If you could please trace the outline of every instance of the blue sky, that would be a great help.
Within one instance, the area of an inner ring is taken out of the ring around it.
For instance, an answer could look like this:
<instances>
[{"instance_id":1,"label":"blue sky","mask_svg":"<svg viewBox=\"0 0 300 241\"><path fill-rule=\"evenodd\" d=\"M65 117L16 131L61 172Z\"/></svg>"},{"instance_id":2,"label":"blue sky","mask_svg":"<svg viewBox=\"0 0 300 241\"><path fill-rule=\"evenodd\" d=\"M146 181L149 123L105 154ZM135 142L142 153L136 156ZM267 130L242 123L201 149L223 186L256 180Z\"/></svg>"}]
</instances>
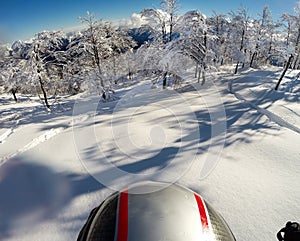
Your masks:
<instances>
[{"instance_id":1,"label":"blue sky","mask_svg":"<svg viewBox=\"0 0 300 241\"><path fill-rule=\"evenodd\" d=\"M131 17L131 13L138 13L144 8L154 7L158 9L160 0L42 0L38 1L30 0L0 0L0 40L7 42L19 39L27 39L31 37L37 32L45 30L58 30L81 24L79 23L78 16L84 16L88 10L93 13L97 18L101 18L107 20L117 20ZM179 3L181 7L181 13L193 9L198 9L203 13L207 15L211 14L213 9L219 13L227 13L231 10L235 10L241 7L246 7L253 16L262 11L265 5L269 5L276 19L284 12L292 12L297 0L181 0Z\"/></svg>"}]
</instances>

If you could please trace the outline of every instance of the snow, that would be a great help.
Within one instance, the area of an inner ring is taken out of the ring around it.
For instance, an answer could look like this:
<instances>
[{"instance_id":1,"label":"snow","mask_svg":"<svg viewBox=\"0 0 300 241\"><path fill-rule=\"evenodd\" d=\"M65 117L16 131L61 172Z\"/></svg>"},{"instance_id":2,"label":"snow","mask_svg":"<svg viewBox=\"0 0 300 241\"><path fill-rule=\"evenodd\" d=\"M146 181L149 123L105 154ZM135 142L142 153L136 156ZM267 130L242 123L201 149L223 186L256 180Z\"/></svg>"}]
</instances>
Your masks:
<instances>
[{"instance_id":1,"label":"snow","mask_svg":"<svg viewBox=\"0 0 300 241\"><path fill-rule=\"evenodd\" d=\"M59 107L48 113L37 100L27 98L15 103L6 96L0 96L0 240L75 240L91 209L101 203L108 195L130 183L143 180L150 180L179 183L199 193L219 211L227 222L238 240L275 240L277 231L289 220L300 221L299 201L300 155L299 145L300 113L298 71L290 71L284 79L279 91L273 91L282 69L270 67L262 70L247 69L238 75L223 74L211 76L204 86L197 84L185 86L178 90L155 88L151 89L152 81L142 81L137 85L117 90L118 101L102 103L98 97L69 97L62 100ZM189 82L197 82L190 73Z\"/></svg>"}]
</instances>

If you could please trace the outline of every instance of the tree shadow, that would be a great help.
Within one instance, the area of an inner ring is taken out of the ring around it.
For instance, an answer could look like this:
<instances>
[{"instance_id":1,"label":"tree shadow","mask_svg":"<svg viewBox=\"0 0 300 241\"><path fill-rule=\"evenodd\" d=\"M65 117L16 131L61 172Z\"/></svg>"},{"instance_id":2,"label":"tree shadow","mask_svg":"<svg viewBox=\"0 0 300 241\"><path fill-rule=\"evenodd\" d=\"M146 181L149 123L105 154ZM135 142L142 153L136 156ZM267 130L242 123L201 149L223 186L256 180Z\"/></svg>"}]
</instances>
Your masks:
<instances>
[{"instance_id":1,"label":"tree shadow","mask_svg":"<svg viewBox=\"0 0 300 241\"><path fill-rule=\"evenodd\" d=\"M187 128L188 133L183 136L178 136L177 140L163 148L159 154L155 156L124 165L117 166L127 172L134 173L140 173L146 170L154 167L162 168L175 158L178 153L177 147L178 143L182 143L180 150L180 154L184 155L189 149L197 150L199 154L209 151L211 146L219 146L227 147L239 142L249 143L255 141L253 137L259 133L266 135L276 135L276 132L279 128L267 119L262 118L264 115L256 111L247 104L233 98L222 103L225 112L224 119L211 119L219 115L220 106L216 105L208 108L198 110L194 112L199 128ZM146 96L134 97L126 107L131 108L151 104L175 96L172 92L164 91L164 94L153 92ZM101 161L97 153L93 148L84 150L86 159L88 160ZM118 114L118 111L127 110L123 108L114 109L112 105L108 108L101 104L98 116L100 116L102 111L112 111L108 113ZM199 93L197 89L192 85L176 90L179 94L188 92L190 93L194 92ZM128 117L122 115L113 123L117 125L125 123ZM266 73L266 71L262 71L262 73L258 72L257 76L263 75L272 78L275 72L270 71ZM208 85L201 87L201 94L206 95L205 89L210 87L209 83ZM222 91L225 96L231 93L226 89ZM178 117L183 120L191 117L187 115ZM125 156L115 162L124 161ZM164 117L159 117L160 121L164 121ZM201 98L198 95L192 98ZM224 125L224 129L219 127ZM114 148L110 149L112 153ZM139 115L143 115L142 111ZM219 136L221 138L215 138ZM199 131L200 135L197 133Z\"/></svg>"},{"instance_id":2,"label":"tree shadow","mask_svg":"<svg viewBox=\"0 0 300 241\"><path fill-rule=\"evenodd\" d=\"M0 239L10 236L12 231L21 228L31 228L39 223L56 217L62 210L66 206L76 197L88 193L94 192L103 189L102 185L89 175L85 175L58 173L46 166L27 161L26 158L10 159L0 167Z\"/></svg>"},{"instance_id":3,"label":"tree shadow","mask_svg":"<svg viewBox=\"0 0 300 241\"><path fill-rule=\"evenodd\" d=\"M169 164L171 160L173 160L179 151L179 148L170 146L171 147L166 147L161 150L158 154L152 157L143 159L135 163L128 164L120 166L121 169L128 172L137 174L142 172L147 169L151 169L157 166L157 170L161 170L165 168Z\"/></svg>"},{"instance_id":4,"label":"tree shadow","mask_svg":"<svg viewBox=\"0 0 300 241\"><path fill-rule=\"evenodd\" d=\"M141 151L142 150L136 150L136 153L131 154L134 156L128 156L120 151L117 147L112 147L104 153L97 145L88 147L82 150L80 155L85 163L86 167L92 176L99 180L104 179L105 185L109 185L112 183L119 183L118 188L121 186L127 185L130 183L120 183L121 179L128 175L128 176L135 175L139 175L141 176L150 174L155 176L158 172L163 171L164 168L168 167L177 155L182 151L180 148L181 147L173 146L171 144L159 150L143 150L141 158L137 158ZM100 167L101 171L97 170L96 172L93 168L94 165Z\"/></svg>"},{"instance_id":5,"label":"tree shadow","mask_svg":"<svg viewBox=\"0 0 300 241\"><path fill-rule=\"evenodd\" d=\"M235 92L240 92L248 88L252 93L250 93L251 99L247 100L254 104L260 105L269 104L271 107L275 102L279 100L283 100L287 102L291 102L295 103L300 101L300 95L286 91L289 88L297 88L297 86L300 86L300 81L296 80L293 84L292 81L294 77L287 76L284 78L290 80L287 82L283 82L280 89L285 91L275 91L274 89L278 79L282 71L281 70L275 71L277 72L259 70L251 72L251 75L243 74L241 78L234 80L233 84ZM253 87L258 87L262 85L265 85L260 88L256 88L253 91Z\"/></svg>"},{"instance_id":6,"label":"tree shadow","mask_svg":"<svg viewBox=\"0 0 300 241\"><path fill-rule=\"evenodd\" d=\"M51 123L53 120L62 116L72 116L72 110L74 105L74 101L66 101L60 105L64 107L52 108L52 112L48 112L43 105L37 104L33 106L31 104L27 106L10 106L10 109L6 109L0 110L0 116L1 120L0 124L0 128L10 128L16 125L17 122L20 127L21 125L26 126L27 124L44 123ZM38 103L32 101L29 103Z\"/></svg>"},{"instance_id":7,"label":"tree shadow","mask_svg":"<svg viewBox=\"0 0 300 241\"><path fill-rule=\"evenodd\" d=\"M255 140L253 137L259 133L262 133L266 135L275 135L273 130L277 130L280 128L271 123L268 119L262 120L263 114L255 111L248 105L242 103L237 100L223 102L223 106L225 111L225 119L213 119L214 116L218 116L218 106L212 106L209 110L205 109L196 111L195 114L198 121L199 137L197 135L194 130L190 130L189 134L178 139L177 142L186 142L183 148L188 148L200 146L199 153L208 151L210 146L219 145L223 145L227 147L239 142L250 143ZM225 140L216 141L215 139L219 136ZM245 114L249 114L243 118L242 118Z\"/></svg>"},{"instance_id":8,"label":"tree shadow","mask_svg":"<svg viewBox=\"0 0 300 241\"><path fill-rule=\"evenodd\" d=\"M298 122L299 116L300 114L294 104L300 102L300 95L295 92L291 92L284 87L286 89L279 91L275 91L274 87L277 81L277 78L279 74L278 72L260 71L253 71L250 75L239 78L229 82L229 91L237 98L245 104L263 114L267 116L271 121L275 122L279 125L287 128L299 133L300 131L296 124L292 124ZM284 82L291 87L295 87L296 89L297 84L291 82ZM290 108L289 103L293 104ZM293 121L288 121L291 119ZM226 91L223 93L226 94ZM263 81L261 80L263 77Z\"/></svg>"}]
</instances>

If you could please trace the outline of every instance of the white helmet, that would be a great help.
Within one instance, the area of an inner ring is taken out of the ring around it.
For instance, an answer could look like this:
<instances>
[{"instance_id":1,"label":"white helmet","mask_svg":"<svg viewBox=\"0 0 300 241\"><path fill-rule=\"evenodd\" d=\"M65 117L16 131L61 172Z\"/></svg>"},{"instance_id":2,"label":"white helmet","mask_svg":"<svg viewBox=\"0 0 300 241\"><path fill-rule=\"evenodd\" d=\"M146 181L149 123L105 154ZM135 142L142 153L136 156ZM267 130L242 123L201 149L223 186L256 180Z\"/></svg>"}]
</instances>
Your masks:
<instances>
[{"instance_id":1,"label":"white helmet","mask_svg":"<svg viewBox=\"0 0 300 241\"><path fill-rule=\"evenodd\" d=\"M236 241L230 229L222 217L198 194L188 189L175 184L168 185L160 183L147 182L133 185L122 191L114 193L110 196L98 207L93 210L78 237L78 241L197 241Z\"/></svg>"}]
</instances>

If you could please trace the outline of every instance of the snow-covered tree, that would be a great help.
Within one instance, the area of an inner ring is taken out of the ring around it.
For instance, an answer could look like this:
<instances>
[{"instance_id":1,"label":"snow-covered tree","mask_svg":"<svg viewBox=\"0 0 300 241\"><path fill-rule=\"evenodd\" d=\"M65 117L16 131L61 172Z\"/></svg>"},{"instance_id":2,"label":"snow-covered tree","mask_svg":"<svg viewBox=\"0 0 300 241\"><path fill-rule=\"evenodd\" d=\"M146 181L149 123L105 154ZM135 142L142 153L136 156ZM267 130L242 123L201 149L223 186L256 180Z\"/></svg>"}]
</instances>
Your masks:
<instances>
[{"instance_id":1,"label":"snow-covered tree","mask_svg":"<svg viewBox=\"0 0 300 241\"><path fill-rule=\"evenodd\" d=\"M134 76L138 71L140 67L140 62L137 61L138 58L136 56L136 50L130 49L132 50L130 50L123 54L119 57L120 63L121 68L124 73L126 73L128 79L131 80L132 80Z\"/></svg>"},{"instance_id":2,"label":"snow-covered tree","mask_svg":"<svg viewBox=\"0 0 300 241\"><path fill-rule=\"evenodd\" d=\"M167 19L169 34L168 32L167 41L171 42L173 40L174 30L178 22L178 16L179 6L178 4L179 0L162 0L161 3L162 10L168 14L168 21Z\"/></svg>"},{"instance_id":3,"label":"snow-covered tree","mask_svg":"<svg viewBox=\"0 0 300 241\"><path fill-rule=\"evenodd\" d=\"M205 82L205 78L207 69L211 67L212 63L216 56L213 52L212 43L216 38L214 34L210 31L208 26L206 22L206 16L202 15L199 11L190 11L184 15L181 19L181 29L183 33L180 38L180 44L181 52L185 55L189 56L195 63L196 67L196 71L195 76L197 77L199 82L202 75L202 84L206 83Z\"/></svg>"},{"instance_id":4,"label":"snow-covered tree","mask_svg":"<svg viewBox=\"0 0 300 241\"><path fill-rule=\"evenodd\" d=\"M7 47L3 45L0 45L0 68L2 69L3 66L4 68L4 64L6 60L5 60L8 53Z\"/></svg>"},{"instance_id":5,"label":"snow-covered tree","mask_svg":"<svg viewBox=\"0 0 300 241\"><path fill-rule=\"evenodd\" d=\"M150 43L146 43L143 45L136 51L135 56L135 60L138 65L138 72L144 72L146 75L154 73L161 74L162 70L159 64L160 61L163 57L163 49L158 47L159 46Z\"/></svg>"},{"instance_id":6,"label":"snow-covered tree","mask_svg":"<svg viewBox=\"0 0 300 241\"><path fill-rule=\"evenodd\" d=\"M168 17L166 12L164 12L160 9L143 9L141 13L143 17L144 18L145 18L148 24L153 30L153 35L155 36L151 36L156 40L154 41L158 41L161 43L166 44L167 42L167 29Z\"/></svg>"},{"instance_id":7,"label":"snow-covered tree","mask_svg":"<svg viewBox=\"0 0 300 241\"><path fill-rule=\"evenodd\" d=\"M282 14L281 19L283 21L285 28L286 29L282 32L285 34L285 44L287 47L287 48L289 47L291 43L290 42L292 41L290 41L292 33L292 28L294 19L292 15L287 13L283 13L285 14Z\"/></svg>"},{"instance_id":8,"label":"snow-covered tree","mask_svg":"<svg viewBox=\"0 0 300 241\"><path fill-rule=\"evenodd\" d=\"M112 70L112 75L110 79L111 79L114 83L121 73L117 73L121 71L122 71L123 68L121 59L121 55L124 55L128 50L130 55L132 48L133 49L136 45L136 44L133 40L128 34L128 30L125 28L120 28L116 29L112 28L111 29L109 40L110 49L109 56L105 62L109 65L109 70Z\"/></svg>"},{"instance_id":9,"label":"snow-covered tree","mask_svg":"<svg viewBox=\"0 0 300 241\"><path fill-rule=\"evenodd\" d=\"M215 36L215 43L212 47L215 54L215 60L217 64L223 65L226 60L230 58L228 54L228 44L229 38L228 40L229 28L229 24L227 20L226 19L226 15L222 14L218 14L215 12L213 12L213 16L212 17L207 19L207 24L208 24L211 31Z\"/></svg>"},{"instance_id":10,"label":"snow-covered tree","mask_svg":"<svg viewBox=\"0 0 300 241\"><path fill-rule=\"evenodd\" d=\"M18 102L17 95L16 95L21 89L25 87L26 83L26 77L23 71L24 70L25 60L20 59L16 59L12 57L7 57L7 61L3 67L1 71L1 76L4 82L4 91L12 94L15 101Z\"/></svg>"},{"instance_id":11,"label":"snow-covered tree","mask_svg":"<svg viewBox=\"0 0 300 241\"><path fill-rule=\"evenodd\" d=\"M21 91L26 91L28 83L28 73L26 70L26 64L29 44L27 44L21 41L16 41L18 42L13 43L11 49L6 46L0 46L0 76L2 91L12 94L15 101L17 102L17 93Z\"/></svg>"},{"instance_id":12,"label":"snow-covered tree","mask_svg":"<svg viewBox=\"0 0 300 241\"><path fill-rule=\"evenodd\" d=\"M154 8L142 10L141 14L148 24L153 30L154 34L154 39L159 42L165 44L172 41L174 38L174 33L176 26L178 22L179 16L178 17L179 6L178 4L179 0L162 0L160 4L161 9L154 9Z\"/></svg>"},{"instance_id":13,"label":"snow-covered tree","mask_svg":"<svg viewBox=\"0 0 300 241\"><path fill-rule=\"evenodd\" d=\"M285 30L285 47L283 51L288 52L293 55L293 66L291 66L295 69L299 67L300 57L300 5L300 1L298 1L295 8L295 15L286 13L282 15L282 19L285 24L286 29Z\"/></svg>"},{"instance_id":14,"label":"snow-covered tree","mask_svg":"<svg viewBox=\"0 0 300 241\"><path fill-rule=\"evenodd\" d=\"M181 82L182 82L185 75L185 71L189 68L191 64L191 60L187 55L183 55L182 52L178 51L178 50L177 46L173 46L169 48L171 49L165 51L164 54L163 58L160 60L159 64L163 70L168 70L163 73L167 73L166 79L167 81L166 85L175 87L180 86ZM163 76L164 79L164 75Z\"/></svg>"},{"instance_id":15,"label":"snow-covered tree","mask_svg":"<svg viewBox=\"0 0 300 241\"><path fill-rule=\"evenodd\" d=\"M293 69L299 68L300 62L299 64L300 58L300 0L298 0L295 9L295 15L285 14L282 16L283 20L287 22L287 26L286 45L285 54L288 55L288 59L286 62L285 67L282 74L279 79L275 87L275 90L278 90L281 83L288 69L292 67Z\"/></svg>"},{"instance_id":16,"label":"snow-covered tree","mask_svg":"<svg viewBox=\"0 0 300 241\"><path fill-rule=\"evenodd\" d=\"M0 48L0 93L4 92L3 91L4 79L2 76L2 75L4 68L3 64L4 62L4 58L2 58L1 53L1 46Z\"/></svg>"},{"instance_id":17,"label":"snow-covered tree","mask_svg":"<svg viewBox=\"0 0 300 241\"><path fill-rule=\"evenodd\" d=\"M104 88L103 72L102 67L103 69L102 63L103 59L107 58L111 49L109 45L109 36L111 29L111 25L108 23L101 20L96 20L95 16L89 12L87 12L87 17L79 17L82 23L86 24L88 29L83 33L84 47L85 53L86 51L86 56L89 56L91 60L91 65L95 68L97 78L100 82L100 86L98 86L99 92L100 94L102 91L103 86Z\"/></svg>"},{"instance_id":18,"label":"snow-covered tree","mask_svg":"<svg viewBox=\"0 0 300 241\"><path fill-rule=\"evenodd\" d=\"M101 94L107 89L106 85L108 85L117 78L118 67L118 58L119 56L135 46L135 43L129 35L127 30L120 28L116 29L111 23L95 19L94 15L93 15L88 12L87 17L81 19L82 22L87 24L88 29L82 33L83 35L81 43L82 49L83 50L82 54L85 59L85 66L88 68L92 67L95 71L96 78L99 82L99 84L95 83L99 94Z\"/></svg>"},{"instance_id":19,"label":"snow-covered tree","mask_svg":"<svg viewBox=\"0 0 300 241\"><path fill-rule=\"evenodd\" d=\"M294 69L299 68L300 64L300 0L298 0L297 4L295 8L294 29L294 42L295 54L295 58L293 66Z\"/></svg>"},{"instance_id":20,"label":"snow-covered tree","mask_svg":"<svg viewBox=\"0 0 300 241\"><path fill-rule=\"evenodd\" d=\"M249 47L250 59L250 67L253 67L257 65L261 65L267 63L267 61L271 59L274 54L275 42L275 38L276 30L279 26L279 24L274 22L271 12L268 6L265 6L262 13L263 14L259 15L259 19L256 19L252 21L249 27L250 35Z\"/></svg>"},{"instance_id":21,"label":"snow-covered tree","mask_svg":"<svg viewBox=\"0 0 300 241\"><path fill-rule=\"evenodd\" d=\"M231 27L230 31L231 37L231 46L233 57L233 58L236 62L236 67L234 73L236 74L238 71L239 66L242 61L244 67L244 65L246 60L247 48L249 37L248 29L249 29L250 18L247 9L243 8L239 8L236 12L230 12L231 20Z\"/></svg>"},{"instance_id":22,"label":"snow-covered tree","mask_svg":"<svg viewBox=\"0 0 300 241\"><path fill-rule=\"evenodd\" d=\"M144 9L142 12L142 16L147 19L148 24L153 30L153 42L149 42L143 45L142 51L138 52L143 52L142 56L144 56L144 60L147 60L147 65L143 64L145 70L153 69L155 72L160 73L164 70L163 77L163 87L165 88L167 84L167 77L168 73L167 70L166 65L162 66L159 64L162 59L164 55L163 54L167 47L168 40L167 35L167 31L168 17L167 13L159 9ZM145 63L145 61L142 62Z\"/></svg>"},{"instance_id":23,"label":"snow-covered tree","mask_svg":"<svg viewBox=\"0 0 300 241\"><path fill-rule=\"evenodd\" d=\"M29 63L29 67L32 72L33 82L34 86L37 81L39 87L42 92L46 108L50 109L47 92L51 90L54 94L55 90L55 82L53 78L52 79L53 70L57 71L61 71L63 63L60 60L62 52L60 51L64 43L63 33L59 32L51 32L45 31L40 33L39 33L34 37L32 41L31 52L29 53L30 59Z\"/></svg>"},{"instance_id":24,"label":"snow-covered tree","mask_svg":"<svg viewBox=\"0 0 300 241\"><path fill-rule=\"evenodd\" d=\"M159 51L159 56L163 57L155 64L161 66L157 66L159 70L164 72L163 75L163 87L165 88L167 84L167 80L169 65L166 61L165 54L162 54L174 48L171 47L175 34L175 28L178 22L178 18L177 14L179 9L178 0L162 0L160 5L162 9L145 9L141 12L143 17L146 21L153 31L154 35L152 36L154 40L152 45L156 45L148 50L152 53ZM157 56L153 56L155 60Z\"/></svg>"},{"instance_id":25,"label":"snow-covered tree","mask_svg":"<svg viewBox=\"0 0 300 241\"><path fill-rule=\"evenodd\" d=\"M81 32L77 32L69 36L68 42L69 42L66 48L65 55L64 54L66 64L63 67L63 78L67 84L66 85L67 89L67 93L76 94L83 91L82 86L84 82L88 80L89 73L90 69L85 66L89 63L90 56L88 56L85 50L84 37Z\"/></svg>"}]
</instances>

